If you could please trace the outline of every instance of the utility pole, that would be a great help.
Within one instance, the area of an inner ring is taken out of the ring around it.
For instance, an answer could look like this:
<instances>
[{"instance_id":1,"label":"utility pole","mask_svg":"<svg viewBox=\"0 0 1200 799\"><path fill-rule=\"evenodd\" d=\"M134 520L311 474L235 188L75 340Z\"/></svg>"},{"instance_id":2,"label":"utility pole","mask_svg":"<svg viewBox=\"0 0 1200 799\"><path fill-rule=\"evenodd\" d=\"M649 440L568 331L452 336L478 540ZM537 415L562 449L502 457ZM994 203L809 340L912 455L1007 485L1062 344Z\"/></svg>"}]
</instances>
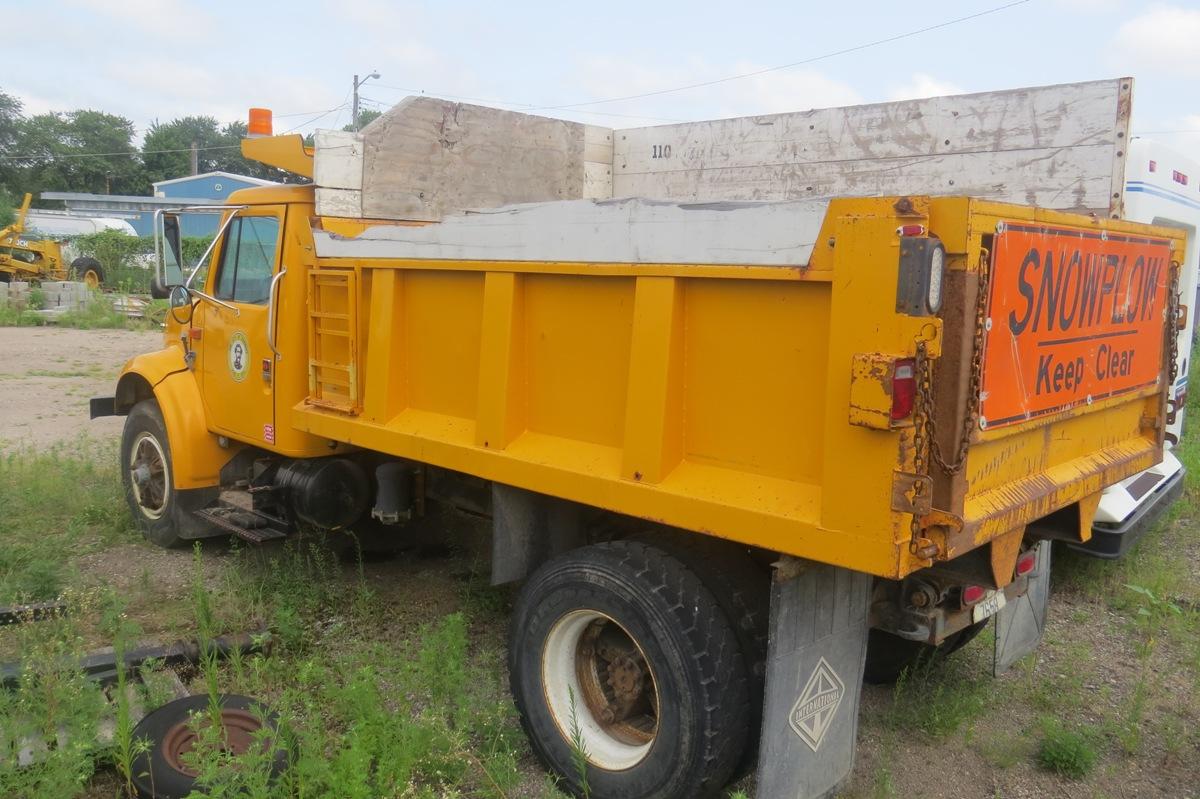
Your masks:
<instances>
[{"instance_id":1,"label":"utility pole","mask_svg":"<svg viewBox=\"0 0 1200 799\"><path fill-rule=\"evenodd\" d=\"M190 173L193 177L199 173L198 156L198 141L193 140L190 145Z\"/></svg>"},{"instance_id":2,"label":"utility pole","mask_svg":"<svg viewBox=\"0 0 1200 799\"><path fill-rule=\"evenodd\" d=\"M352 118L351 125L356 133L359 128L359 87L370 79L378 79L382 76L377 72L373 72L361 81L356 73L353 77L353 86L352 93L353 97L352 106Z\"/></svg>"}]
</instances>

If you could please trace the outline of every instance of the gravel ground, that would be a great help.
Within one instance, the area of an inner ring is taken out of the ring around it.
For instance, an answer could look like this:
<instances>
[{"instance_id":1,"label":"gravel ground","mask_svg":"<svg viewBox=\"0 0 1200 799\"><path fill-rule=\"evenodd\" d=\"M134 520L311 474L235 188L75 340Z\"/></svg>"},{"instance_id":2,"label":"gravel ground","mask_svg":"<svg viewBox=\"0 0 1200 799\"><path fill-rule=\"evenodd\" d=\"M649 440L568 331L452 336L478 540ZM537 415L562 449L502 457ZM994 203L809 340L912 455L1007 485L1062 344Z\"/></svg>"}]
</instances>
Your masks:
<instances>
[{"instance_id":1,"label":"gravel ground","mask_svg":"<svg viewBox=\"0 0 1200 799\"><path fill-rule=\"evenodd\" d=\"M88 399L113 393L117 374L126 360L134 355L161 348L162 333L116 330L81 330L49 327L35 328L0 328L0 451L25 446L40 447L73 440L84 433L105 439L119 435L124 420L118 417L89 420Z\"/></svg>"}]
</instances>

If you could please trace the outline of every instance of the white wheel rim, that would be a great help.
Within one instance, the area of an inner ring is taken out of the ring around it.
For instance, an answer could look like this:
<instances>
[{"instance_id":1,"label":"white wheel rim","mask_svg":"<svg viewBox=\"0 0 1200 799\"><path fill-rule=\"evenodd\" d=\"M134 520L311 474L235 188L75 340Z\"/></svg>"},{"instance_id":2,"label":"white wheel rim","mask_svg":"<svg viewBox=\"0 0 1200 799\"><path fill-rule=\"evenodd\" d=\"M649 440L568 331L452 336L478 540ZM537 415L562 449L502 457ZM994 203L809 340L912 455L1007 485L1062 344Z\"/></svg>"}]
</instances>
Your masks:
<instances>
[{"instance_id":1,"label":"white wheel rim","mask_svg":"<svg viewBox=\"0 0 1200 799\"><path fill-rule=\"evenodd\" d=\"M161 518L167 507L171 486L171 481L168 462L160 442L150 432L141 432L135 438L130 450L130 460L128 466L133 494L139 508L143 515L152 520Z\"/></svg>"},{"instance_id":2,"label":"white wheel rim","mask_svg":"<svg viewBox=\"0 0 1200 799\"><path fill-rule=\"evenodd\" d=\"M658 702L657 687L652 667L646 662L642 648L624 628L607 615L593 610L577 610L566 614L554 623L545 642L542 658L542 679L547 707L565 740L573 747L577 734L589 764L606 770L618 771L631 768L646 758L651 750L658 727ZM648 711L612 721L603 719L604 706L610 710L618 705L608 703L616 694L600 695L597 680L589 677L588 668L595 668L597 676L604 674L596 665L607 662L591 652L610 647L595 647L597 629L610 639L629 641L627 651L633 658L623 656L609 664L609 669L621 667L641 676L634 681L641 687L636 706ZM640 662L640 667L631 665L633 661Z\"/></svg>"}]
</instances>

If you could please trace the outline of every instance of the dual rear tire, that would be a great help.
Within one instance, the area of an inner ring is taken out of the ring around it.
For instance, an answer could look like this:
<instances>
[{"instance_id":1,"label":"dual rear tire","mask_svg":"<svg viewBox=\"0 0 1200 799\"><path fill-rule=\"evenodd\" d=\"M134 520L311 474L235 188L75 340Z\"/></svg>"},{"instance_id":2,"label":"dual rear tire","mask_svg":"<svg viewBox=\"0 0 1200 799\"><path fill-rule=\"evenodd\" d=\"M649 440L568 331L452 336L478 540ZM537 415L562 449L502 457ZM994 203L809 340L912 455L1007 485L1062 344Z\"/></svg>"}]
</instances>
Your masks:
<instances>
[{"instance_id":1,"label":"dual rear tire","mask_svg":"<svg viewBox=\"0 0 1200 799\"><path fill-rule=\"evenodd\" d=\"M753 676L759 653L745 651L726 602L719 602L712 589L724 593L719 585L709 586L672 551L639 541L623 540L583 547L544 564L524 585L513 614L509 653L511 688L526 732L538 757L576 796L631 799L655 797L708 797L717 795L737 769L757 733L752 707L761 704L761 689ZM770 585L762 573L762 591Z\"/></svg>"}]
</instances>

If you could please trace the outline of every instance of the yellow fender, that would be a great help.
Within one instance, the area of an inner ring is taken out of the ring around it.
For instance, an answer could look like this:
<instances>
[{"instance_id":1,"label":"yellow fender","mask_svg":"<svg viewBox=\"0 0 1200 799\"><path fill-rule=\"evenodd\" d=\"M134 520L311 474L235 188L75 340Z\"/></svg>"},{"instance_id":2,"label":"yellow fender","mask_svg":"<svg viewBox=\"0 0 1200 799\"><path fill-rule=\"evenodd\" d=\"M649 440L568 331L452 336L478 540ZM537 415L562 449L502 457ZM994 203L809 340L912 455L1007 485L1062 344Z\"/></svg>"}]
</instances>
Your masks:
<instances>
[{"instance_id":1,"label":"yellow fender","mask_svg":"<svg viewBox=\"0 0 1200 799\"><path fill-rule=\"evenodd\" d=\"M181 490L212 487L220 485L220 470L242 446L233 442L227 447L220 446L217 436L207 429L203 399L193 371L186 366L182 346L170 345L166 349L133 357L124 366L116 389L115 410L124 415L138 402L152 397L157 400L164 419L171 452L173 487Z\"/></svg>"}]
</instances>

